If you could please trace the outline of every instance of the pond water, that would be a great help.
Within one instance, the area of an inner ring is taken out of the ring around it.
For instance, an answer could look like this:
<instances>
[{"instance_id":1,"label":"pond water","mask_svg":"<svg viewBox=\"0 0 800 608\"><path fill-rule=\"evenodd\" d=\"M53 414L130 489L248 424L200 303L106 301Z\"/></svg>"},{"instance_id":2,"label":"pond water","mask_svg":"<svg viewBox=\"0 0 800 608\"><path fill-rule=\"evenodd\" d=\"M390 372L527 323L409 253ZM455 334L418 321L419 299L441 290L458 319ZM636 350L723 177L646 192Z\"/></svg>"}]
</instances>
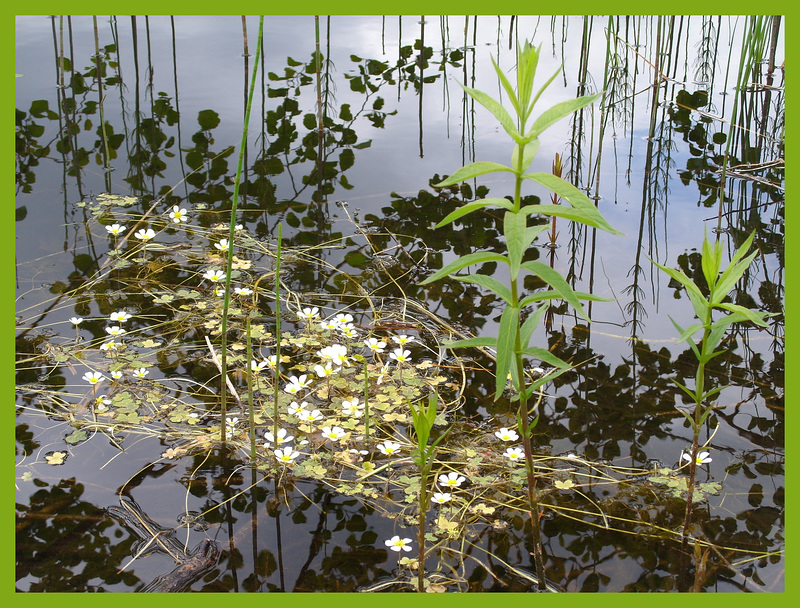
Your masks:
<instances>
[{"instance_id":1,"label":"pond water","mask_svg":"<svg viewBox=\"0 0 800 608\"><path fill-rule=\"evenodd\" d=\"M497 335L503 303L486 288L449 279L418 284L457 256L505 247L500 211L483 210L437 230L434 225L467 200L513 196L513 180L490 174L447 189L432 186L474 160L509 163L511 142L491 114L462 93L459 82L507 101L490 59L512 74L516 37L542 45L537 82L557 74L537 108L606 90L603 99L555 125L542 136L533 170L549 173L558 154L565 179L587 193L620 236L556 220L527 254L557 269L575 289L611 299L588 303L591 324L558 302L533 340L575 367L546 384L533 437L541 502L544 564L550 591L683 591L696 582L705 591L782 591L784 587L784 365L783 28L780 19L733 17L266 17L238 201L233 286L247 289L231 298L226 413L221 412L221 301L206 272L223 267L244 118L257 44L258 17L17 17L16 370L16 590L21 591L415 591L420 470L413 464L410 400L419 404L433 389L441 395L435 437L446 430L432 473L464 475L450 502L428 509L425 582L430 591L532 591L537 586L522 464L509 461L495 430L516 426L516 404L495 397L492 352L443 348L452 338ZM707 386L722 388L700 438L712 460L699 467L692 536L707 562L703 575L681 546L687 467L679 468L693 434L682 413L691 405L674 381L692 385L697 362L670 319L685 327L695 322L687 294L650 261L681 269L700 285L703 234L725 243L726 259L754 231L758 256L730 296L739 305L775 314L766 328L737 323L708 367ZM246 368L276 353L276 264L280 228L281 384L305 373L313 383L296 394L273 390L269 365L252 377L253 418L231 393L249 401ZM278 464L265 442L275 405L300 454L293 464ZM329 378L317 378L318 351L336 341L360 356ZM299 310L318 306L321 320L349 313L354 337L297 318ZM409 364L388 358L399 335L409 336ZM295 397L321 412L305 422L288 411ZM413 552L393 552L386 540L412 538ZM497 263L486 262L475 270L507 282ZM361 345L369 336L390 343L380 355ZM372 414L341 408L366 395ZM342 437L334 441L321 425L340 425ZM149 228L156 236L146 243L133 234ZM105 376L96 386L83 379L91 371ZM550 194L530 188L527 203ZM524 293L542 287L527 279ZM386 440L400 445L388 456Z\"/></svg>"}]
</instances>

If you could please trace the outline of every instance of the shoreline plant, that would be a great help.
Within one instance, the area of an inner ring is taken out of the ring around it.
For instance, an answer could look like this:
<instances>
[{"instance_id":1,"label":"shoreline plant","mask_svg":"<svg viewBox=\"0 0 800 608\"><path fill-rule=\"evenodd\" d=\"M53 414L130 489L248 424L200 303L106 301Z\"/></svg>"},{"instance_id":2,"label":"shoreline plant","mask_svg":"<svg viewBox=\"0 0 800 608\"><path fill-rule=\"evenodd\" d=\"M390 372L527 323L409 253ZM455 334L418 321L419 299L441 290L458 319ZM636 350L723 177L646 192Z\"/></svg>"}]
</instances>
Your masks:
<instances>
[{"instance_id":1,"label":"shoreline plant","mask_svg":"<svg viewBox=\"0 0 800 608\"><path fill-rule=\"evenodd\" d=\"M448 215L435 226L440 228L478 210L493 207L503 210L503 230L507 251L505 255L491 251L467 254L447 265L420 283L425 284L447 277L484 287L504 301L497 337L484 336L460 340L448 344L448 348L489 347L496 351L496 374L495 401L502 398L510 377L514 391L513 401L519 401L517 417L525 455L529 507L533 531L533 550L539 589L546 587L540 525L540 514L532 446L532 432L539 418L538 403L530 410L527 401L545 384L572 366L543 348L529 344L552 300L566 300L586 322L591 322L579 300L604 300L589 294L574 291L558 271L538 261L525 261L525 255L539 235L550 227L547 223L529 223L538 215L558 216L593 228L617 234L588 197L575 186L551 173L528 172L540 145L539 136L554 123L599 99L599 94L564 101L548 109L530 123L534 106L543 92L558 74L558 69L539 90L534 93L534 81L540 52L527 41L517 45L516 83L514 87L493 58L493 65L501 85L512 105L514 117L497 101L484 92L461 85L467 94L491 112L514 142L510 166L488 161L480 161L465 165L435 187L447 187L488 173L511 173L514 177L514 198L484 198L466 204ZM567 204L523 204L522 187L524 182L532 182L548 189ZM455 275L461 269L489 262L506 264L510 277L508 286L485 274ZM522 297L520 290L523 270L540 279L550 288ZM525 360L531 357L555 368L545 375L528 376L525 370ZM523 310L532 309L531 313L523 319Z\"/></svg>"}]
</instances>

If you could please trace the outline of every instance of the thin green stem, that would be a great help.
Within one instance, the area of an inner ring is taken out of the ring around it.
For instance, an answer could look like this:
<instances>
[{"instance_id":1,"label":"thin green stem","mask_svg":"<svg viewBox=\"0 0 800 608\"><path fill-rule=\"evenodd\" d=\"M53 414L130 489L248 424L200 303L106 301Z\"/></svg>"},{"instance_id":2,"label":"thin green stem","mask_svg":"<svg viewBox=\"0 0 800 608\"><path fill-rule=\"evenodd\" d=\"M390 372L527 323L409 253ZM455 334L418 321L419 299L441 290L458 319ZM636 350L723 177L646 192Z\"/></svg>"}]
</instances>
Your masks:
<instances>
[{"instance_id":1,"label":"thin green stem","mask_svg":"<svg viewBox=\"0 0 800 608\"><path fill-rule=\"evenodd\" d=\"M282 223L279 222L276 251L275 288L275 306L276 348L276 356L274 368L273 397L273 436L276 448L278 445L279 413L278 405L281 352L281 320L280 297L280 269L281 255L282 233Z\"/></svg>"}]
</instances>

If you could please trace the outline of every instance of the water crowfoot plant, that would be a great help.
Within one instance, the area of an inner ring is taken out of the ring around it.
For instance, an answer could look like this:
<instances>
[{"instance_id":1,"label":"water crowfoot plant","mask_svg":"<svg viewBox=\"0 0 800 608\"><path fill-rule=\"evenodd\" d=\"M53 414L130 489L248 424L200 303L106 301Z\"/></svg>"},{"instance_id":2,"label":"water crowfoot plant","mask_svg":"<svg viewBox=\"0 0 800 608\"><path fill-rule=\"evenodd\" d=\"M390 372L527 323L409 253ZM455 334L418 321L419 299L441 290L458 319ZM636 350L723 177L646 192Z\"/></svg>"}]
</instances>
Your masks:
<instances>
[{"instance_id":1,"label":"water crowfoot plant","mask_svg":"<svg viewBox=\"0 0 800 608\"><path fill-rule=\"evenodd\" d=\"M575 292L557 270L537 261L524 261L525 254L535 240L548 226L543 223L529 224L529 218L539 215L558 216L594 228L617 234L588 197L572 184L551 173L528 172L539 147L539 136L556 122L600 98L600 94L564 101L546 110L529 125L533 109L540 96L557 75L558 71L535 93L534 80L540 52L527 41L517 47L516 88L493 60L493 64L501 85L512 105L516 119L497 101L484 92L461 85L467 94L491 112L514 142L510 166L488 161L474 162L459 169L436 187L446 187L488 173L511 173L514 177L514 192L512 201L505 198L486 198L465 204L445 217L436 227L442 227L480 209L497 206L503 213L503 230L507 251L506 255L491 251L470 253L454 261L420 283L425 284L447 277L484 287L498 296L505 304L500 320L498 337L476 337L449 343L448 347L489 347L496 350L496 374L495 401L502 397L510 374L518 409L518 426L522 437L528 475L528 494L533 533L534 557L540 591L546 589L539 523L539 510L532 456L531 435L538 418L538 409L529 410L528 399L548 381L570 369L570 365L543 348L530 345L530 341L552 300L566 300L585 321L591 322L579 300L603 300L587 293ZM522 185L529 182L543 186L567 204L522 204ZM510 277L509 286L485 274L455 275L461 269L488 262L506 264ZM556 368L552 373L528 381L524 369L525 357L533 357ZM524 297L520 293L523 270L539 279L550 288ZM530 307L534 308L524 321L522 311Z\"/></svg>"}]
</instances>

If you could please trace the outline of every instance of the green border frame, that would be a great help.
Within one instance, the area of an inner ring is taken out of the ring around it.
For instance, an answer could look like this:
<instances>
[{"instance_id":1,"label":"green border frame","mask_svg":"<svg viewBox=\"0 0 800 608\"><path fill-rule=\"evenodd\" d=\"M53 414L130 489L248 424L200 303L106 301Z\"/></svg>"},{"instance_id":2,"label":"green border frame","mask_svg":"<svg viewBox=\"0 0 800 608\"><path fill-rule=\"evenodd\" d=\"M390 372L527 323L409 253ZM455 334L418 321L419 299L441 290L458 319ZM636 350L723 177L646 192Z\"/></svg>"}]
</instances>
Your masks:
<instances>
[{"instance_id":1,"label":"green border frame","mask_svg":"<svg viewBox=\"0 0 800 608\"><path fill-rule=\"evenodd\" d=\"M724 14L755 14L754 7L771 9L762 14L783 14L785 28L794 27L793 15L800 12L795 4L793 9L782 3L759 5L741 0L731 0L723 5L708 6L706 11L679 11L685 6L663 5L652 11L641 10L654 7L627 0L615 0L604 4L582 0L570 2L568 10L554 11L531 0L502 0L490 4L473 0L435 2L414 0L382 5L362 0L347 2L325 2L310 0L300 7L287 3L270 3L245 0L236 4L237 12L219 10L221 6L206 2L176 2L168 4L146 0L135 4L113 5L81 1L66 4L47 1L28 6L32 11L6 4L9 14L0 18L0 43L3 47L2 62L6 66L4 83L13 82L12 70L15 52L15 15L43 14L84 14L248 14L315 14L364 15L468 14L563 14L719 14L722 8ZM14 510L10 503L7 512L8 524L0 526L0 551L8 568L0 566L0 596L11 602L22 601L44 606L90 602L107 602L109 598L91 600L92 594L17 594L14 590ZM9 260L15 260L13 144L14 130L10 120L14 107L14 84L0 95L9 130L0 152L5 170L3 181L13 203L0 206L7 220L1 222L0 253L7 252ZM14 290L8 289L0 302L0 344L10 345L0 349L0 378L2 393L12 396L14 360ZM644 600L639 594L595 593L591 594L543 595L514 594L500 597L521 605L542 601L549 605L632 604ZM388 608L407 608L413 597L414 604L431 602L439 606L469 603L475 606L484 601L483 594L434 594L428 595L382 594L379 601ZM377 597L369 594L326 594L324 598L315 595L293 594L290 601L292 608L322 601L337 606L341 601L372 607ZM726 594L705 594L696 601L712 605L751 604L752 595ZM787 348L786 392L793 394L800 378L791 374L800 358ZM793 264L786 264L786 306L793 305L796 281ZM789 602L795 594L795 583L786 576L785 593L770 595L765 601ZM650 594L645 601L660 604L683 601L673 594ZM14 473L10 462L3 495L14 495ZM111 601L126 603L139 602L136 594L116 593ZM790 205L786 212L786 223L790 232L800 211ZM786 56L796 57L797 40L786 34ZM786 258L792 261L800 246L787 238ZM146 601L180 604L190 600L159 596ZM219 602L214 594L200 594L200 604ZM794 146L792 137L788 137L786 156L791 157ZM787 340L794 334L793 316L786 329ZM14 443L14 423L3 430ZM790 458L786 477L794 478L794 465ZM244 602L263 602L260 596L250 594ZM787 414L787 433L794 430ZM786 531L794 533L794 524L790 522ZM789 176L787 191L792 192L792 180ZM791 564L790 556L784 555L784 563ZM790 80L786 90L794 88ZM795 123L787 122L790 131Z\"/></svg>"}]
</instances>

